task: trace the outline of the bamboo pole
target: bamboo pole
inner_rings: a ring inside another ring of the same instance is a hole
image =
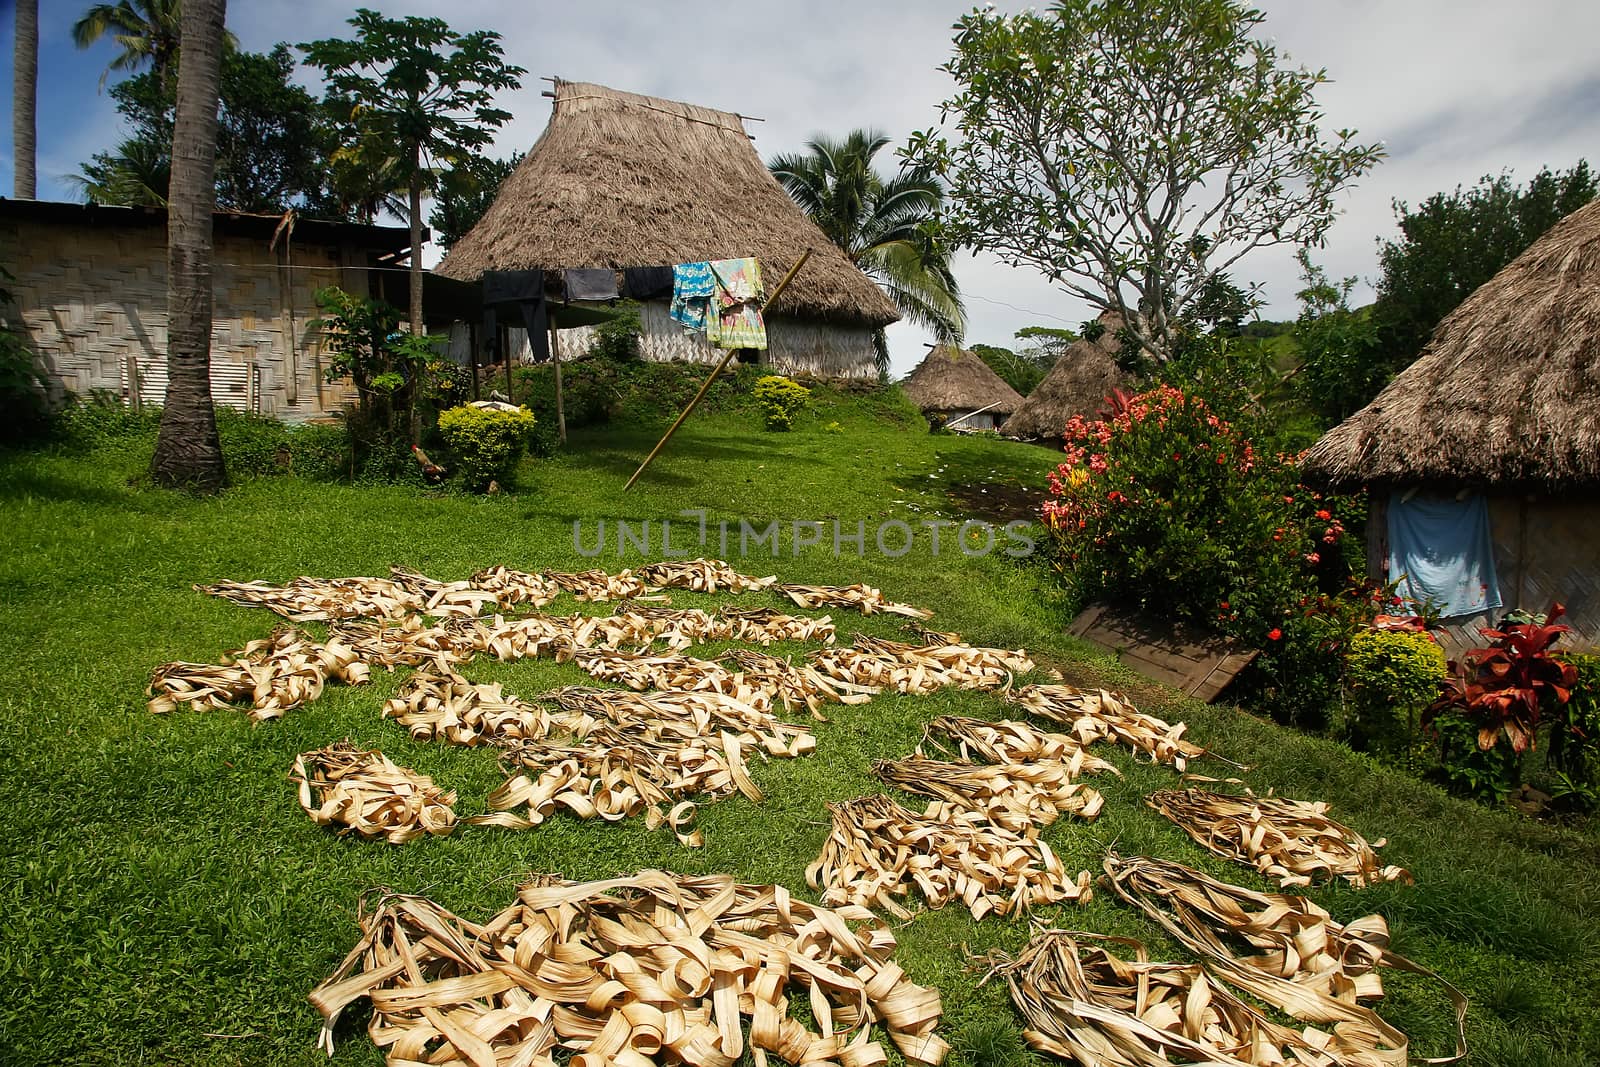
[[[625,493],[663,449],[673,435],[703,397],[719,374],[739,350],[730,348],[723,358],[714,367],[696,394],[624,486]],[[773,304],[807,261],[813,250],[808,248],[786,274],[761,307],[764,313]]]
[[[567,437],[564,413],[563,386],[558,328],[554,316],[551,316],[549,327],[551,350],[554,366],[556,407],[559,439],[562,444],[566,443]]]

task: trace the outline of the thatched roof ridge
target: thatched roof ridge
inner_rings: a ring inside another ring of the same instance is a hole
[[[799,209],[769,173],[736,114],[575,82],[557,81],[551,118],[543,135],[509,177],[479,223],[453,246],[436,271],[452,279],[475,280],[488,270],[644,266],[753,255],[760,258],[767,286],[773,287],[808,247],[813,256],[771,312],[879,328],[900,318],[894,304]]]
[[[1106,328],[1097,341],[1079,340],[1070,345],[1010,418],[999,428],[1004,436],[1027,440],[1059,438],[1064,434],[1067,421],[1075,414],[1090,418],[1104,406],[1104,400],[1114,389],[1128,387],[1132,377],[1117,364],[1115,356],[1121,345],[1116,333],[1121,327],[1121,318],[1107,311],[1098,319]]]
[[[997,374],[975,353],[946,345],[936,345],[902,383],[903,392],[923,412],[964,412],[986,409],[998,420],[1011,413],[1023,402],[1023,397]]]
[[[1420,357],[1365,407],[1325,435],[1307,454],[1305,475],[1333,486],[1420,484],[1557,490],[1600,486],[1600,203],[1599,199],[1564,218],[1442,320]]]

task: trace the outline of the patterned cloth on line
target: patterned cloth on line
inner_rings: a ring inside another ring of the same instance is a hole
[[[753,257],[714,261],[708,265],[717,286],[710,305],[714,313],[708,316],[706,328],[707,341],[723,348],[765,350],[768,346],[767,334],[760,306],[763,290],[759,261]]]
[[[673,267],[674,278],[673,293],[669,314],[676,321],[690,330],[701,331],[706,330],[708,305],[715,292],[715,284],[709,263],[701,261],[678,264]]]

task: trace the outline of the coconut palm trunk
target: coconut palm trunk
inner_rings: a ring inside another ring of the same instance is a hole
[[[423,189],[420,150],[413,155],[409,180],[410,243],[411,247],[409,285],[409,306],[410,330],[413,335],[423,335],[426,331],[423,316],[423,287],[421,202]]]
[[[38,36],[38,0],[16,0],[15,16],[13,144],[14,156],[14,198],[33,200],[36,196],[36,115]]]
[[[213,307],[212,265],[215,155],[221,57],[223,52],[225,0],[185,0],[181,16],[181,45],[168,212],[168,385],[151,475],[158,484],[210,492],[224,485],[225,475],[210,386],[210,342]]]

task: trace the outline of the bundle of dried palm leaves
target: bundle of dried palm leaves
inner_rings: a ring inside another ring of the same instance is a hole
[[[401,567],[390,565],[391,579],[407,591],[423,601],[422,614],[439,617],[476,617],[486,610],[499,606],[499,592],[478,587],[472,580],[449,582],[443,582]]]
[[[1310,1028],[1298,1031],[1269,1020],[1212,979],[1197,964],[1151,963],[1143,943],[1129,939],[1048,929],[1037,934],[1012,961],[998,956],[996,972],[1006,977],[1013,1003],[1026,1020],[1025,1039],[1033,1049],[1097,1067],[1151,1067],[1175,1063],[1192,1063],[1215,1067],[1343,1067],[1347,1063],[1333,1047],[1333,1036]],[[1095,941],[1125,945],[1134,951],[1134,961],[1122,959]]]
[[[1068,764],[1055,761],[1031,761],[1027,763],[980,764],[937,761],[918,755],[895,761],[875,760],[873,769],[882,780],[912,793],[931,797],[961,811],[977,813],[1009,831],[1025,835],[1033,833],[1036,826],[1047,826],[1066,813],[1088,820],[1096,818],[1105,802],[1102,794],[1078,781]]]
[[[457,619],[448,624],[447,629],[458,647],[474,653],[486,652],[505,662],[527,658],[551,658],[561,662],[567,662],[578,647],[574,640],[576,625],[571,617],[535,614],[507,620],[497,614],[491,619]]]
[[[1387,921],[1376,913],[1343,925],[1307,897],[1258,892],[1223,882],[1178,863],[1147,857],[1122,858],[1112,854],[1105,861],[1106,882],[1123,900],[1141,909],[1224,980],[1302,1022],[1332,1024],[1346,1062],[1356,1064],[1406,1063],[1408,1039],[1358,1002],[1383,996],[1379,967],[1390,967],[1424,976],[1440,984],[1454,1007],[1457,1035],[1454,1055],[1415,1062],[1446,1065],[1465,1057],[1466,997],[1430,970],[1390,951]]]
[[[452,744],[470,746],[511,740],[532,739],[548,736],[551,726],[549,716],[540,709],[504,693],[500,683],[475,684],[445,667],[420,670],[404,683],[397,694],[384,704],[382,715],[394,719],[418,741],[439,739]]]
[[[770,701],[757,704],[712,691],[669,691],[641,693],[613,689],[573,686],[542,693],[538,699],[559,709],[553,721],[555,727],[581,737],[587,737],[598,723],[606,723],[629,737],[651,740],[670,738],[687,744],[731,733],[744,747],[755,747],[774,757],[791,758],[814,752],[817,741],[807,728],[780,721],[771,710]]]
[[[470,581],[474,588],[493,593],[499,606],[506,610],[525,604],[535,609],[541,609],[555,599],[560,593],[560,588],[546,576],[514,570],[501,565],[497,565],[480,571],[473,575]]]
[[[332,637],[353,649],[364,662],[389,668],[430,664],[442,669],[469,660],[476,650],[471,640],[462,636],[472,624],[467,620],[458,619],[439,626],[426,626],[419,617],[410,616],[397,620],[346,621],[337,623],[330,629]]]
[[[779,641],[818,642],[832,645],[836,636],[835,626],[829,616],[813,617],[792,615],[765,608],[743,609],[724,607],[717,612],[723,625],[718,635],[721,639],[748,641],[764,645]]]
[[[957,900],[979,919],[989,914],[1012,915],[1038,905],[1062,901],[1087,902],[1092,896],[1088,871],[1071,880],[1058,858],[1042,840],[1013,833],[972,812],[945,810],[932,804],[930,813],[917,814],[882,795],[829,804],[832,827],[819,859],[806,868],[807,881],[831,905],[846,903],[881,908],[903,919],[913,914],[898,902],[914,885],[928,904],[936,908]]]
[[[857,634],[851,646],[827,649],[812,654],[808,660],[819,672],[839,680],[919,695],[949,686],[970,689],[996,689],[1011,683],[1013,673],[1032,669],[1034,665],[1024,653],[954,644],[915,645]]]
[[[801,608],[832,607],[855,608],[865,615],[884,613],[896,614],[916,619],[931,619],[933,612],[909,605],[888,601],[878,589],[862,584],[847,586],[817,586],[794,584],[785,584],[778,587]]]
[[[1023,763],[1039,760],[1057,761],[1065,764],[1074,778],[1091,773],[1109,772],[1120,776],[1120,771],[1112,764],[1090,753],[1083,743],[1074,736],[1042,731],[1027,723],[1013,720],[992,721],[960,716],[943,716],[931,721],[924,735],[940,748],[952,743],[963,760],[977,759],[998,763]]]
[[[881,691],[878,687],[858,684],[827,677],[809,665],[796,665],[786,660],[768,654],[746,649],[733,649],[724,657],[735,666],[737,682],[752,690],[768,694],[790,712],[798,705],[804,705],[817,720],[827,721],[820,708],[826,702],[854,705],[867,703],[871,697]]]
[[[1208,754],[1205,749],[1182,738],[1187,724],[1172,724],[1138,711],[1125,697],[1102,690],[1087,692],[1065,684],[1025,685],[1002,694],[1004,699],[1040,717],[1066,726],[1085,743],[1106,740],[1126,745],[1149,755],[1153,762],[1169,763],[1179,770],[1185,770],[1187,760]]]
[[[569,573],[557,572],[545,572],[541,575],[558,588],[572,594],[576,600],[589,602],[634,599],[655,591],[629,569],[613,575],[597,568],[586,571]]]
[[[157,668],[147,689],[149,711],[164,714],[185,705],[197,711],[249,704],[249,716],[255,723],[275,718],[319,696],[329,678],[351,685],[362,684],[369,680],[369,670],[356,651],[336,638],[322,645],[294,627],[282,627],[269,638],[252,641],[239,650],[228,652],[223,664],[170,663]]]
[[[582,650],[574,653],[571,658],[578,667],[595,678],[620,684],[637,691],[652,690],[712,691],[722,693],[755,703],[761,702],[728,668],[717,662],[674,654],[653,655],[601,650]]]
[[[353,1002],[367,997],[373,1010],[368,1033],[395,1066],[425,1062],[439,1067],[554,1064],[563,1052],[575,1067],[680,1063],[696,1067],[730,1067],[746,1053],[760,1066],[770,1053],[786,1063],[874,1067],[888,1058],[871,1031],[879,1023],[910,1065],[937,1065],[949,1049],[935,1032],[942,1011],[937,990],[912,984],[891,958],[897,944],[891,932],[864,908],[821,908],[791,898],[783,887],[738,885],[725,875],[689,879],[650,869],[628,878],[582,884],[540,878],[520,889],[518,902],[481,926],[460,918],[422,897],[388,896],[361,910],[359,942],[309,999],[325,1019],[319,1046],[331,1051],[338,1017]],[[791,1014],[792,999],[802,998],[815,1031]]]
[[[429,777],[396,765],[380,751],[360,749],[345,741],[297,756],[291,778],[299,783],[299,805],[320,825],[332,827],[341,835],[352,833],[368,838],[382,837],[392,844],[403,844],[424,834],[447,835],[455,828],[455,793],[440,790]]]
[[[680,588],[709,593],[725,591],[738,593],[769,588],[777,582],[776,576],[755,577],[739,573],[723,560],[699,559],[656,562],[639,568],[633,573],[651,587]]]
[[[262,581],[227,581],[193,587],[198,591],[246,606],[264,607],[293,621],[323,621],[361,617],[398,618],[419,612],[425,607],[423,599],[392,580],[369,577],[333,578],[299,577],[282,586]]]
[[[1359,833],[1327,817],[1327,804],[1267,796],[1233,796],[1195,789],[1158,791],[1146,799],[1148,804],[1183,829],[1195,841],[1216,855],[1251,866],[1286,888],[1311,884],[1313,880],[1342,877],[1359,888],[1380,881],[1412,881],[1408,872],[1397,866],[1382,866],[1374,850],[1386,843],[1381,839],[1370,844]]]

